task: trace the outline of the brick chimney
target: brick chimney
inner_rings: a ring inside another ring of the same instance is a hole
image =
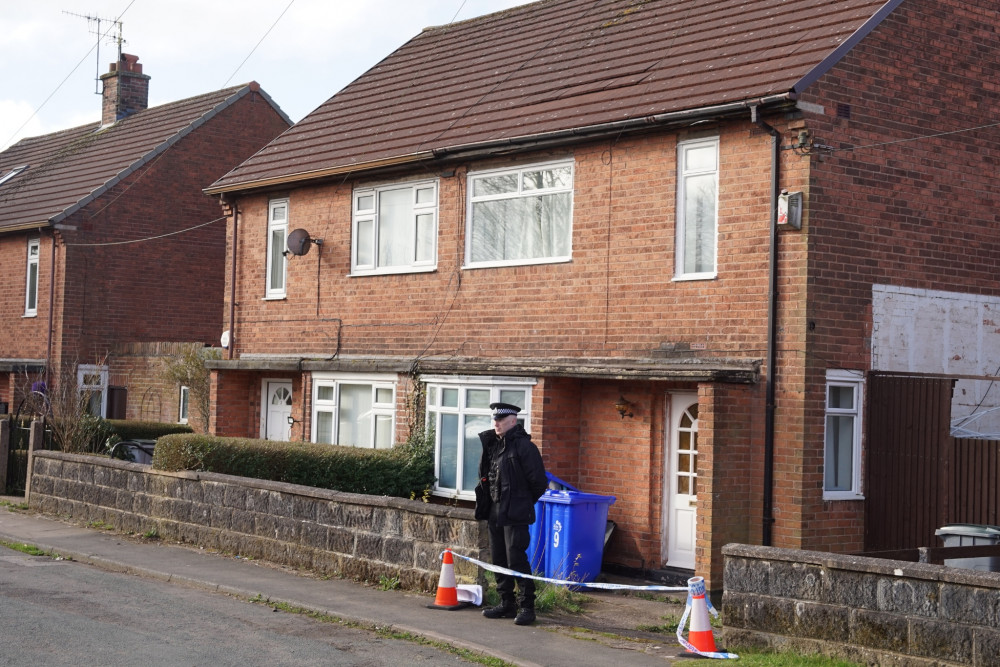
[[[138,63],[139,56],[122,53],[119,62],[110,64],[110,71],[100,77],[103,83],[102,106],[102,126],[108,126],[123,118],[148,108],[148,96],[149,76],[142,74],[142,65]]]

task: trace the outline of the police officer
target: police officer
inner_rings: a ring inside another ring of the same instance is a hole
[[[531,568],[527,552],[530,540],[529,527],[535,520],[534,505],[546,490],[547,480],[540,452],[517,419],[520,407],[506,403],[492,403],[494,429],[479,433],[483,448],[479,471],[480,482],[476,489],[476,519],[487,519],[492,563],[498,566],[531,575]],[[483,610],[483,615],[488,618],[515,618],[516,625],[529,625],[535,621],[535,587],[532,579],[496,573],[496,582],[501,604]],[[515,598],[515,580],[518,594]]]

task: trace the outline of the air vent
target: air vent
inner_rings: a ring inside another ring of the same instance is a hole
[[[836,106],[836,117],[850,120],[851,117],[851,104],[838,103]]]

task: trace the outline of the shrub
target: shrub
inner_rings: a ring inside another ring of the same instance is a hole
[[[218,437],[200,434],[171,434],[157,440],[152,468],[171,472],[182,470],[212,472],[370,495],[383,495],[409,498],[413,493],[420,494],[433,483],[433,449],[426,439],[418,437],[388,450],[377,450],[299,442],[279,442],[255,439]]]
[[[123,440],[149,439],[154,440],[168,434],[183,433],[192,433],[193,429],[186,424],[131,420],[106,420],[111,430]]]

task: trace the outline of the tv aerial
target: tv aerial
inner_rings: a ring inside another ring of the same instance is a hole
[[[92,27],[89,32],[97,35],[95,78],[95,94],[102,94],[99,88],[101,62],[100,53],[101,41],[107,36],[109,43],[117,44],[117,61],[121,61],[122,45],[127,42],[122,38],[122,21],[118,19],[111,19],[98,16],[85,15],[63,10],[64,14],[86,19],[89,25],[96,24],[96,28]],[[102,32],[101,23],[112,24],[106,31]]]

